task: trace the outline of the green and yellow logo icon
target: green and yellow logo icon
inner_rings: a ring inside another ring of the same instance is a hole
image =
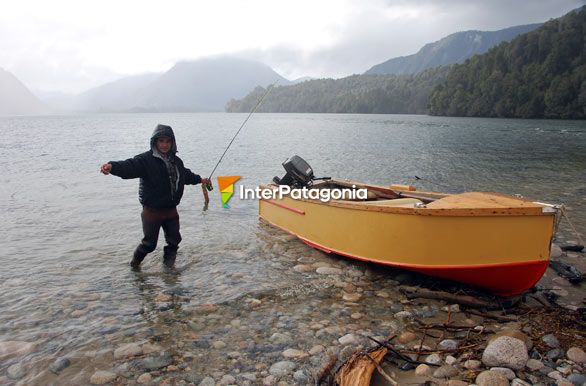
[[[221,200],[223,208],[229,208],[228,202],[232,196],[234,192],[234,183],[240,179],[240,176],[218,176],[217,179],[221,194]]]

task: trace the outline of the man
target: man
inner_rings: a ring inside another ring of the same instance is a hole
[[[162,226],[167,244],[164,248],[164,265],[170,268],[174,266],[178,247],[181,240],[179,216],[176,208],[182,197],[185,185],[208,184],[209,178],[202,178],[184,166],[183,161],[176,155],[177,147],[173,131],[170,126],[158,124],[150,139],[150,150],[123,161],[111,161],[102,165],[100,170],[104,175],[112,174],[125,179],[140,178],[139,191],[139,200],[143,207],[141,215],[144,237],[136,249],[130,264],[133,269],[138,269],[145,256],[156,248],[160,228]]]

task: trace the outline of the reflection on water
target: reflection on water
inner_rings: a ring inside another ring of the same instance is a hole
[[[204,212],[200,187],[187,189],[180,210],[183,238],[175,272],[165,272],[162,265],[162,245],[144,261],[141,273],[131,272],[127,264],[142,235],[136,182],[98,174],[98,166],[105,161],[125,158],[146,150],[151,131],[158,122],[175,127],[180,155],[189,169],[206,176],[245,115],[235,114],[139,114],[1,118],[0,207],[4,221],[0,281],[0,383],[19,382],[26,384],[87,384],[95,370],[113,371],[122,379],[133,379],[144,371],[157,371],[170,363],[177,366],[183,380],[197,383],[207,375],[219,380],[223,375],[235,376],[239,384],[264,375],[287,347],[308,352],[317,345],[328,346],[345,332],[384,334],[395,327],[386,315],[403,307],[396,304],[397,282],[406,273],[352,262],[312,250],[297,240],[258,221],[256,202],[231,199],[231,210],[221,208],[218,189],[212,190],[210,208]],[[283,173],[280,163],[295,153],[309,161],[318,176],[325,175],[381,184],[414,183],[421,189],[450,191],[479,190],[518,193],[544,201],[566,204],[577,230],[586,231],[585,165],[586,123],[580,122],[421,117],[417,116],[258,114],[253,117],[217,171],[217,175],[242,175],[240,183],[252,187]],[[127,343],[137,343],[142,351],[138,357],[115,358],[116,349]],[[325,265],[344,269],[344,275],[327,277],[315,273],[317,267]],[[319,366],[313,356],[296,358],[300,371]],[[54,373],[51,369],[54,360],[69,357],[70,365]],[[563,239],[575,239],[568,226],[562,223]],[[360,296],[360,303],[341,299],[341,290],[350,299]],[[424,283],[428,280],[415,275],[414,279]]]

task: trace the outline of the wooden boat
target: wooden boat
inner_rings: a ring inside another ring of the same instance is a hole
[[[433,276],[461,282],[488,290],[502,296],[512,296],[528,290],[542,277],[548,266],[557,210],[554,206],[525,199],[496,193],[473,192],[453,194],[416,191],[412,186],[393,185],[389,187],[370,185],[344,180],[331,180],[314,184],[310,189],[342,189],[354,186],[368,189],[368,197],[364,200],[333,200],[326,202],[314,199],[292,198],[290,194],[282,198],[259,199],[259,215],[265,221],[294,235],[309,245],[322,251],[361,260],[405,269]],[[279,190],[279,184],[265,184],[260,189]]]

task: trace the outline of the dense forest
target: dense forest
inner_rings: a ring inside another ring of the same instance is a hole
[[[508,43],[503,43],[483,55],[473,57],[463,64],[453,66],[446,80],[433,91],[430,98],[429,112],[433,115],[500,117],[585,119],[586,117],[586,6],[559,18],[548,22],[538,29],[518,37]]]
[[[261,112],[298,113],[383,113],[424,114],[428,113],[428,102],[430,94],[436,85],[445,80],[450,68],[449,66],[430,69],[414,75],[355,75],[340,79],[323,79],[311,80],[290,86],[276,86],[257,110]],[[265,91],[263,87],[258,87],[241,100],[232,99],[226,106],[226,112],[250,112]]]

